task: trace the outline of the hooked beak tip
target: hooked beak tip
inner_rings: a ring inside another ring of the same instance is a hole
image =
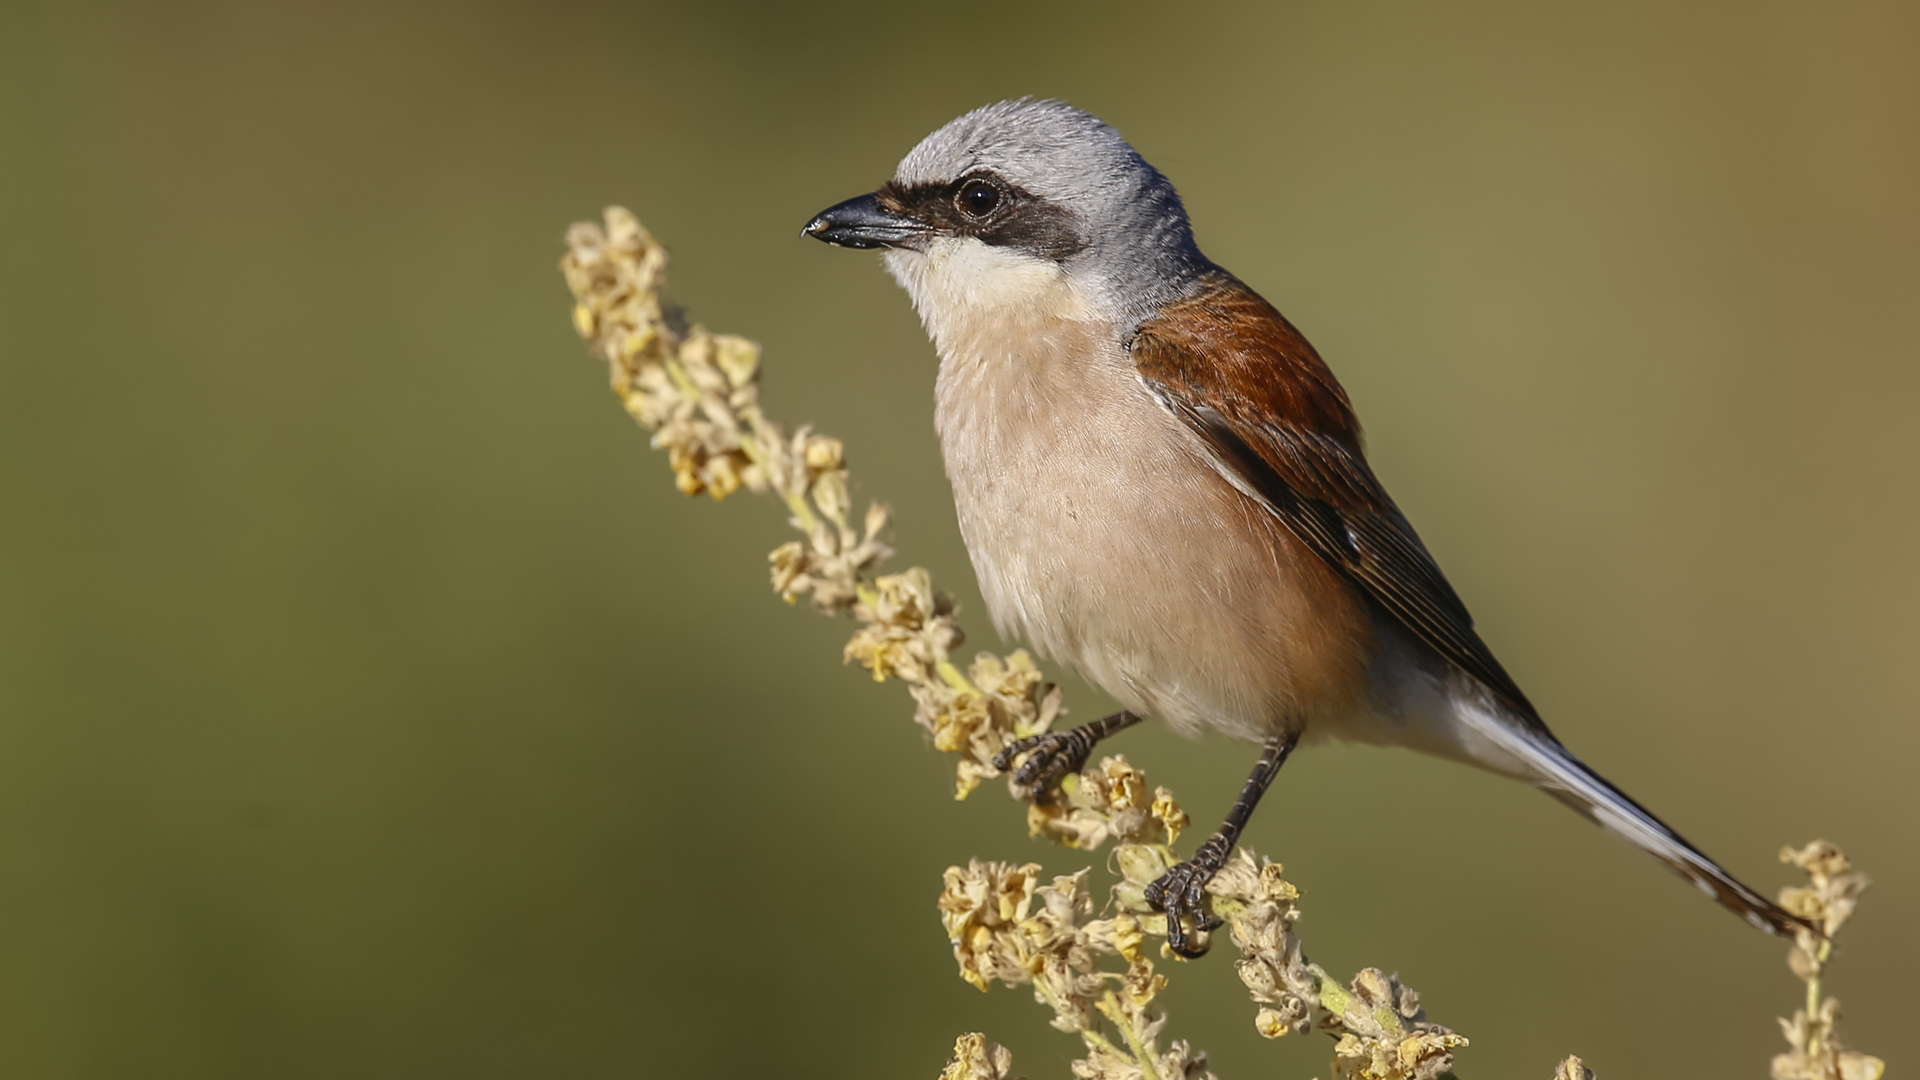
[[[859,249],[917,247],[926,229],[917,221],[889,210],[881,204],[873,193],[844,201],[815,215],[802,230],[801,235],[837,246]]]

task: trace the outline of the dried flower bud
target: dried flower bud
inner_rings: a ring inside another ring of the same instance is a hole
[[[953,1054],[938,1080],[1017,1080],[1011,1073],[1011,1054],[1002,1046],[987,1043],[983,1035],[969,1032],[956,1041]]]
[[[718,335],[713,338],[714,350],[714,362],[726,377],[730,386],[736,389],[747,387],[754,382],[757,375],[760,358],[760,346],[751,340],[731,335]]]
[[[1570,1056],[1561,1062],[1555,1073],[1553,1080],[1595,1080],[1595,1074],[1585,1067],[1581,1059],[1576,1056]]]
[[[964,980],[984,991],[995,978],[1011,986],[1027,981],[1030,976],[1013,930],[1026,917],[1037,885],[1038,864],[1019,865],[975,860],[965,869],[950,867],[945,874],[945,886],[937,904],[948,934]]]
[[[844,446],[840,440],[824,436],[813,435],[807,439],[804,452],[804,460],[808,469],[816,474],[841,469],[844,461]]]
[[[847,486],[847,474],[840,470],[833,470],[822,474],[814,481],[810,493],[820,512],[832,521],[843,522],[850,508],[851,501]]]
[[[1289,998],[1281,1008],[1263,1007],[1257,1011],[1254,1023],[1259,1034],[1268,1039],[1278,1038],[1291,1033],[1304,1033],[1308,1028],[1308,1011],[1304,1003],[1296,998]]]

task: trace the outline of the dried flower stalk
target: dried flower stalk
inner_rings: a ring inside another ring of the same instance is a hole
[[[804,594],[821,613],[850,615],[858,626],[844,653],[881,680],[898,678],[915,700],[915,718],[940,750],[957,754],[955,797],[1000,774],[993,757],[1016,739],[1045,731],[1064,713],[1060,694],[1024,651],[978,654],[963,673],[949,655],[963,640],[952,602],[920,567],[884,576],[886,508],[872,503],[855,525],[842,443],[802,427],[790,436],[764,416],[758,399],[759,345],[743,338],[709,333],[663,300],[667,254],[628,211],[613,206],[602,223],[574,224],[561,266],[575,299],[575,327],[609,365],[612,390],[668,457],[679,490],[721,498],[740,489],[779,495],[801,537],[770,554],[772,586],[789,603]],[[1146,905],[1142,890],[1178,860],[1171,846],[1189,821],[1168,789],[1149,786],[1143,773],[1116,755],[1062,783],[1063,798],[1027,806],[1029,832],[1081,851],[1113,842],[1120,878],[1098,918],[1088,886],[1089,868],[1043,880],[1040,865],[980,861],[947,870],[938,908],[963,979],[978,987],[1028,985],[1053,1014],[1053,1027],[1080,1035],[1088,1055],[1071,1066],[1080,1080],[1211,1080],[1205,1057],[1182,1040],[1159,1043],[1167,1019],[1156,1003],[1168,980],[1154,964],[1173,955],[1146,942],[1166,935],[1166,918]],[[1353,1080],[1429,1080],[1449,1073],[1464,1036],[1426,1020],[1416,993],[1377,969],[1367,968],[1343,985],[1306,959],[1295,932],[1300,894],[1275,864],[1242,848],[1206,887],[1240,957],[1234,967],[1257,1007],[1253,1026],[1267,1039],[1319,1029],[1336,1036],[1334,1075]],[[1835,1005],[1818,997],[1818,976],[1831,942],[1807,938],[1796,947],[1795,971],[1808,981],[1808,1009],[1784,1024],[1796,1052],[1774,1059],[1775,1078],[1876,1078],[1880,1062],[1839,1048]],[[1833,849],[1816,845],[1790,856],[1814,876],[1814,888],[1782,894],[1788,910],[1820,913],[1831,937],[1865,883]],[[1010,1054],[976,1033],[960,1037],[941,1080],[1012,1080]],[[1593,1080],[1578,1058],[1566,1059],[1557,1080]],[[1029,797],[1009,780],[1010,795]]]
[[[1833,938],[1855,911],[1858,898],[1871,882],[1865,875],[1854,871],[1844,852],[1827,841],[1817,840],[1800,849],[1782,848],[1780,861],[1797,866],[1808,875],[1809,885],[1783,888],[1777,897],[1782,907],[1819,927],[1821,934],[1802,929],[1788,952],[1788,966],[1806,985],[1805,1006],[1788,1019],[1779,1020],[1791,1050],[1772,1058],[1772,1080],[1879,1080],[1886,1068],[1881,1059],[1845,1048],[1838,1028],[1840,1009],[1837,999],[1821,996],[1821,977],[1832,956]]]

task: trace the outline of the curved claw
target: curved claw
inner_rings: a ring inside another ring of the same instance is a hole
[[[1095,741],[1083,734],[1081,728],[1063,732],[1049,732],[1023,738],[1003,749],[992,761],[996,769],[1006,771],[1020,754],[1028,754],[1013,773],[1014,782],[1027,790],[1036,803],[1043,805],[1051,801],[1053,790],[1058,781],[1069,772],[1077,772],[1083,767]]]
[[[1196,934],[1205,934],[1224,924],[1207,909],[1206,885],[1224,864],[1228,847],[1216,836],[1203,845],[1193,858],[1178,864],[1143,890],[1148,904],[1166,914],[1168,947],[1177,955],[1186,959],[1196,959],[1206,954],[1211,942],[1192,942],[1186,925],[1190,921]]]

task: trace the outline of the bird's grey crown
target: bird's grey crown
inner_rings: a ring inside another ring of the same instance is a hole
[[[1058,101],[1022,99],[986,105],[959,117],[927,136],[900,162],[893,181],[904,187],[951,183],[974,171],[989,170],[1029,193],[1076,215],[1091,243],[1064,265],[1138,322],[1187,290],[1197,275],[1211,266],[1195,245],[1187,216],[1176,190],[1115,129],[1085,111]]]

